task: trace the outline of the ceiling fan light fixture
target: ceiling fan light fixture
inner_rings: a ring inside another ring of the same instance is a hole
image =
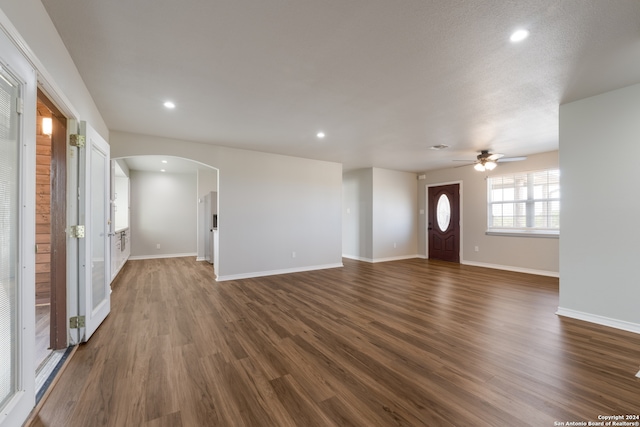
[[[490,171],[495,169],[497,165],[497,163],[493,161],[488,161],[484,164],[484,168]]]
[[[476,163],[474,166],[474,168],[476,171],[483,172],[485,171],[485,167],[484,164],[480,163]]]

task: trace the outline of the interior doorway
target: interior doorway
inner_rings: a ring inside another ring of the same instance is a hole
[[[36,349],[35,364],[36,371],[44,364],[52,351],[67,348],[66,308],[66,178],[67,169],[66,154],[66,126],[67,120],[42,91],[38,90],[36,120],[36,290]]]

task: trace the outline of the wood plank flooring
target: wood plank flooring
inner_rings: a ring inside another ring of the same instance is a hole
[[[77,351],[32,426],[306,426],[555,426],[554,422],[597,421],[599,415],[640,414],[640,380],[634,376],[640,367],[640,335],[557,317],[558,279],[418,259],[374,264],[344,259],[345,268],[216,283],[210,265],[185,258],[156,260],[129,261],[114,283],[111,314],[91,339]]]

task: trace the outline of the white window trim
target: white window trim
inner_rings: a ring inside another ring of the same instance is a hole
[[[517,237],[551,238],[559,238],[560,234],[560,229],[542,228],[535,228],[531,227],[523,228],[510,228],[488,227],[485,232],[486,235],[498,236]],[[491,200],[491,195],[487,183],[487,222],[489,222],[491,215],[490,211],[493,204]],[[558,168],[549,168],[536,171],[528,171],[522,173],[530,174],[538,172],[553,170]],[[496,175],[489,178],[498,178],[501,176],[507,176],[518,175],[518,173],[511,174]],[[550,202],[555,200],[560,201],[560,198],[545,199]]]
[[[497,228],[488,228],[485,233],[487,235],[500,236],[523,237],[536,237],[555,238],[559,238],[560,234],[560,230],[546,229],[519,229]]]

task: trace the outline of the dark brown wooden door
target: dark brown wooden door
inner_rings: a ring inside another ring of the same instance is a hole
[[[47,236],[39,235],[36,239],[45,239],[35,243],[46,243],[38,245],[37,256],[42,258],[46,255],[47,268],[46,272],[37,274],[37,280],[45,280],[49,285],[46,294],[47,302],[50,306],[49,330],[50,334],[50,343],[49,347],[53,350],[63,349],[67,347],[67,273],[66,269],[67,251],[66,243],[67,239],[67,218],[66,214],[67,192],[67,132],[66,127],[67,119],[47,97],[44,93],[38,90],[38,107],[48,117],[52,117],[52,136],[46,138],[48,147],[41,146],[48,154],[45,161],[49,164],[42,165],[37,171],[47,171],[47,181],[40,189],[39,194],[46,194],[48,218]],[[44,152],[39,151],[37,156],[40,161]],[[43,139],[44,135],[38,135],[38,139]],[[38,286],[36,289],[38,298]]]
[[[460,262],[459,251],[460,253],[460,234],[459,191],[459,184],[451,184],[434,187],[429,187],[428,192],[428,253],[429,259],[435,259],[452,262]]]

